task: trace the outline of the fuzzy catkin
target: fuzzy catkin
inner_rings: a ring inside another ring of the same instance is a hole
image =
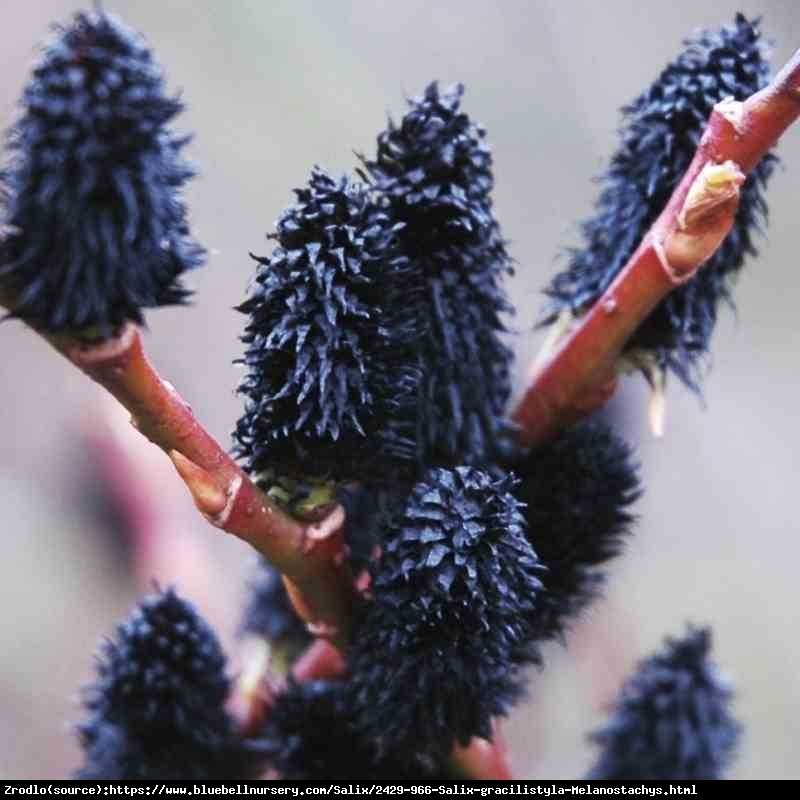
[[[769,67],[766,49],[758,23],[738,14],[733,24],[714,31],[704,31],[686,43],[685,50],[663,70],[658,79],[623,111],[619,146],[601,180],[602,190],[595,207],[595,215],[582,224],[582,244],[569,252],[566,269],[557,275],[546,290],[550,300],[546,316],[551,320],[565,308],[579,315],[597,299],[619,273],[665,205],[689,165],[715,104],[728,97],[743,101],[768,83]],[[732,280],[755,249],[754,238],[766,216],[765,187],[777,160],[770,154],[759,163],[742,188],[733,228],[716,253],[686,285],[676,288],[653,311],[628,343],[628,349],[648,352],[658,366],[670,370],[688,386],[698,389],[703,356],[708,352],[720,301],[731,301]]]
[[[246,375],[239,388],[246,405],[235,434],[239,452],[252,474],[272,471],[293,476],[322,476],[344,481],[365,477],[373,480],[417,467],[417,451],[414,439],[417,409],[413,347],[417,334],[406,310],[411,297],[400,303],[407,261],[394,250],[396,227],[374,203],[364,186],[345,179],[335,180],[318,167],[314,169],[306,187],[296,190],[297,202],[284,211],[277,223],[276,246],[270,256],[256,259],[259,265],[247,300],[239,307],[248,317],[244,335]]]
[[[682,637],[668,640],[661,651],[641,662],[635,674],[627,681],[614,708],[613,715],[605,727],[593,735],[593,740],[601,749],[599,760],[587,776],[593,780],[719,780],[734,757],[741,729],[730,710],[732,690],[720,677],[710,657],[711,633],[708,628],[690,628]]]
[[[535,611],[536,638],[546,639],[563,635],[567,626],[599,595],[604,584],[607,562],[619,555],[633,522],[630,507],[641,494],[639,477],[630,447],[605,423],[588,420],[575,426],[513,462],[513,470],[520,480],[515,495],[522,503],[528,538],[546,569],[543,578],[544,587]]]
[[[189,138],[176,135],[168,125],[183,108],[181,101],[166,94],[163,77],[144,39],[108,13],[96,11],[77,14],[70,24],[60,29],[44,52],[22,97],[22,115],[10,133],[10,163],[3,175],[8,195],[3,221],[10,233],[0,245],[0,280],[15,293],[14,315],[50,332],[66,331],[106,337],[127,321],[141,323],[144,308],[185,302],[189,294],[179,281],[180,274],[203,263],[204,251],[191,237],[181,190],[195,172],[180,155]]]
[[[194,608],[171,589],[148,596],[117,629],[115,637],[103,643],[95,681],[85,692],[86,717],[78,729],[86,763],[76,774],[77,779],[130,780],[175,779],[229,779],[250,774],[255,763],[247,747],[239,741],[225,707],[230,685],[225,672],[226,660],[214,632]]]
[[[466,744],[472,736],[490,737],[493,716],[505,714],[521,691],[520,667],[538,661],[530,626],[540,590],[542,568],[524,533],[525,520],[513,493],[514,478],[491,475],[475,468],[461,467],[454,470],[434,469],[415,485],[402,512],[389,522],[382,538],[382,557],[373,565],[372,600],[366,606],[354,633],[349,659],[349,701],[358,732],[377,741],[382,752],[414,752],[419,749],[436,758],[443,758],[456,742]]]
[[[423,291],[412,305],[418,329],[424,333],[418,347],[421,371],[420,394],[424,408],[420,416],[420,438],[425,466],[451,466],[464,463],[479,464],[493,454],[506,427],[503,418],[510,393],[511,352],[503,340],[505,315],[512,310],[501,281],[513,269],[493,208],[491,194],[494,183],[491,154],[485,142],[485,132],[461,110],[462,85],[443,91],[435,81],[418,97],[409,101],[409,109],[397,126],[392,122],[378,137],[375,157],[364,164],[389,218],[402,225],[398,232],[399,246]]]
[[[278,697],[258,738],[259,746],[269,764],[285,780],[409,780],[434,779],[440,768],[423,756],[411,755],[404,759],[396,753],[380,754],[376,742],[359,734],[352,725],[347,696],[341,684],[325,681],[312,681],[304,684],[291,683]]]

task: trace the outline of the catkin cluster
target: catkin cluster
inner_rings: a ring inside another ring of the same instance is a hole
[[[463,87],[444,88],[434,81],[384,130],[353,176],[334,176],[316,166],[279,219],[243,302],[242,414],[235,427],[235,450],[255,482],[293,513],[318,492],[347,506],[351,565],[362,587],[344,673],[337,679],[287,683],[274,697],[265,722],[245,737],[225,709],[232,688],[220,643],[196,610],[170,588],[146,598],[103,647],[78,734],[86,761],[76,774],[81,779],[228,778],[275,774],[292,779],[447,777],[450,751],[476,737],[491,738],[495,723],[524,693],[544,641],[565,636],[570,624],[602,591],[608,561],[620,553],[634,521],[631,506],[642,491],[631,449],[601,420],[582,423],[530,451],[519,450],[508,415],[513,360],[506,320],[513,310],[506,284],[513,262],[493,205],[494,168],[484,129],[465,112]],[[145,41],[113,16],[97,11],[78,14],[47,46],[22,97],[22,111],[10,134],[0,250],[0,282],[17,297],[14,313],[40,329],[93,339],[111,337],[125,322],[142,322],[144,309],[187,299],[179,277],[204,259],[190,232],[181,191],[193,172],[181,155],[187,140],[169,127],[182,105],[171,95]],[[614,279],[662,208],[688,164],[712,107],[726,96],[743,99],[766,84],[768,68],[758,25],[739,15],[731,26],[698,35],[624,112],[619,147],[602,179],[595,215],[582,226],[582,242],[547,288],[550,320],[564,311],[580,316]],[[593,737],[602,751],[590,777],[608,779],[718,779],[732,757],[739,730],[728,709],[730,694],[709,661],[710,633],[692,628],[642,665],[623,691],[610,723]],[[726,300],[766,209],[762,191],[775,163],[769,156],[744,186],[734,230],[707,266],[656,308],[629,344],[694,387],[698,359],[707,351],[720,300]],[[241,635],[263,640],[288,668],[310,642],[276,570],[263,561],[249,589]]]

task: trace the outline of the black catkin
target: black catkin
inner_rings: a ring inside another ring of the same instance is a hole
[[[543,579],[544,587],[535,610],[535,637],[545,639],[563,635],[566,625],[600,594],[605,580],[605,567],[608,561],[619,555],[633,522],[630,506],[641,494],[639,478],[630,448],[607,424],[589,420],[577,425],[535,449],[514,463],[513,468],[520,481],[515,494],[522,503],[527,525],[527,535],[546,570]]]
[[[513,494],[514,478],[494,476],[474,468],[461,467],[454,470],[432,469],[413,489],[404,509],[383,535],[381,559],[373,566],[372,602],[367,605],[355,630],[349,660],[349,692],[354,724],[361,734],[378,742],[383,753],[422,752],[443,759],[457,741],[465,745],[472,736],[491,737],[491,717],[504,714],[520,693],[520,666],[538,661],[538,654],[530,645],[530,621],[541,587],[539,562],[524,534],[524,517]]]
[[[462,85],[444,92],[434,81],[419,98],[409,100],[409,110],[397,126],[393,122],[378,136],[376,156],[364,165],[390,219],[403,225],[398,234],[401,248],[424,291],[413,306],[418,329],[425,332],[418,349],[422,369],[420,441],[426,466],[450,466],[462,463],[479,464],[494,452],[498,438],[504,431],[503,417],[510,394],[511,352],[503,340],[503,316],[512,309],[500,281],[513,270],[492,206],[492,156],[485,142],[485,132],[461,110]]]
[[[379,486],[371,484],[360,484],[341,487],[337,494],[337,499],[344,509],[346,518],[345,535],[349,562],[353,571],[357,573],[366,568],[380,547],[385,532],[390,529],[392,520],[404,507],[412,486],[403,481],[399,481],[393,486]]]
[[[758,22],[739,14],[732,25],[702,33],[686,43],[686,49],[664,69],[656,82],[623,110],[619,147],[601,181],[602,190],[593,217],[582,224],[583,245],[570,252],[566,269],[556,276],[548,288],[550,321],[565,308],[578,314],[595,302],[624,266],[661,211],[689,165],[715,104],[730,96],[742,101],[767,84],[770,70]],[[731,302],[731,282],[748,256],[756,253],[753,239],[767,213],[764,191],[777,159],[770,154],[759,163],[741,189],[740,203],[732,230],[714,256],[702,267],[691,281],[670,293],[653,311],[628,344],[629,349],[652,354],[658,366],[671,371],[691,388],[698,389],[701,359],[708,351],[720,300]]]
[[[375,741],[359,735],[351,724],[346,692],[339,683],[323,681],[313,681],[303,684],[292,683],[277,697],[258,740],[258,745],[268,764],[285,780],[344,780],[349,779],[408,780],[433,779],[437,773],[433,763],[421,756],[411,756],[406,761],[391,754],[380,755]]]
[[[681,638],[668,640],[662,651],[641,662],[636,672],[626,683],[608,724],[591,738],[602,750],[599,760],[588,775],[591,780],[720,780],[735,754],[741,728],[730,712],[731,690],[719,676],[710,658],[711,630],[690,628]]]
[[[250,755],[235,735],[233,722],[224,708],[230,685],[225,673],[225,657],[213,631],[190,604],[169,590],[148,596],[117,629],[116,637],[105,642],[98,662],[96,682],[86,691],[84,703],[87,715],[78,729],[86,762],[75,776],[82,780],[225,779],[247,776],[251,772]]]
[[[189,137],[176,136],[167,125],[182,109],[181,101],[166,95],[162,74],[143,38],[111,15],[98,11],[77,14],[45,50],[22,97],[23,114],[10,133],[11,161],[4,175],[9,195],[4,222],[11,233],[0,246],[0,278],[15,294],[14,315],[50,332],[67,331],[107,336],[126,321],[142,322],[142,308],[185,302],[188,292],[179,283],[180,274],[203,263],[204,250],[191,239],[181,189],[194,173],[180,154]]]
[[[244,334],[246,375],[240,387],[246,406],[235,433],[238,449],[250,472],[258,476],[265,471],[293,476],[322,476],[344,481],[359,478],[377,480],[407,468],[416,469],[417,455],[414,439],[417,411],[415,369],[412,347],[416,333],[406,311],[411,294],[401,303],[397,295],[405,284],[406,260],[394,250],[396,227],[373,203],[365,187],[344,178],[335,180],[316,167],[306,187],[296,190],[298,202],[284,211],[277,223],[276,246],[271,256],[257,259],[259,266],[248,298],[239,309],[249,315]]]

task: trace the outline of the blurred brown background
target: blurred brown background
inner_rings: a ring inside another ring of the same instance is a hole
[[[353,150],[369,152],[388,112],[403,113],[403,96],[416,93],[432,78],[467,84],[466,109],[487,126],[496,159],[496,205],[519,266],[514,283],[520,376],[541,339],[531,328],[540,304],[539,290],[553,270],[559,249],[574,241],[574,223],[588,212],[595,191],[589,179],[601,170],[612,146],[617,108],[646,86],[694,28],[731,21],[739,4],[722,0],[649,3],[620,0],[445,0],[434,4],[420,0],[232,0],[224,3],[207,0],[117,0],[106,5],[148,35],[175,88],[181,88],[189,107],[181,125],[197,134],[190,153],[202,172],[189,191],[196,232],[212,252],[208,267],[190,278],[197,292],[195,308],[153,312],[148,339],[155,360],[214,433],[226,441],[236,417],[240,318],[231,308],[240,300],[253,268],[246,252],[267,250],[264,235],[314,162],[338,172],[354,167]],[[800,778],[796,724],[800,716],[798,597],[797,453],[800,446],[797,303],[800,293],[795,235],[800,167],[800,131],[793,130],[779,148],[786,166],[772,180],[770,235],[737,287],[739,319],[725,312],[714,343],[714,369],[705,386],[706,408],[675,383],[670,387],[667,439],[655,443],[646,428],[641,380],[630,380],[616,404],[628,435],[639,443],[648,492],[639,506],[641,522],[625,558],[615,565],[609,595],[576,628],[568,649],[550,648],[546,672],[533,679],[530,697],[508,724],[517,774],[526,777],[579,777],[593,755],[584,734],[603,719],[603,707],[635,660],[689,620],[714,624],[718,657],[738,685],[737,711],[748,728],[734,778]],[[64,777],[79,760],[68,726],[78,718],[74,692],[90,675],[93,649],[140,592],[112,530],[120,526],[100,510],[106,466],[101,456],[120,420],[98,390],[18,324],[0,324],[0,634],[0,778]],[[161,581],[177,580],[230,638],[250,556],[245,546],[199,522],[161,455],[145,446],[139,465],[162,493]],[[66,0],[0,0],[0,120],[11,121],[34,51],[49,26],[80,7]],[[764,29],[777,41],[776,64],[800,44],[800,7],[795,0],[753,0],[741,11],[764,17]],[[182,553],[184,537],[201,544],[197,559]]]

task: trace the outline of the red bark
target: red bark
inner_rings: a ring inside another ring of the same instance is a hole
[[[522,443],[532,447],[603,405],[613,393],[618,359],[630,337],[653,309],[670,291],[692,277],[719,247],[732,226],[738,201],[738,186],[800,114],[800,50],[769,86],[743,102],[729,100],[716,105],[691,165],[664,210],[618,277],[581,319],[557,350],[536,370],[513,413]],[[725,185],[715,185],[721,174]]]

